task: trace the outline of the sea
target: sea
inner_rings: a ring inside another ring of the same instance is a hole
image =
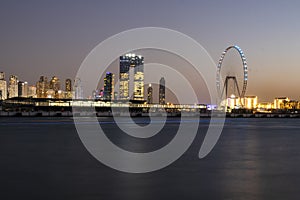
[[[296,118],[232,118],[226,119],[223,130],[218,142],[213,149],[206,157],[199,159],[198,154],[210,122],[208,118],[192,122],[200,125],[195,139],[185,153],[173,163],[159,170],[147,173],[130,173],[122,172],[105,165],[90,154],[83,144],[78,134],[72,118],[22,117],[24,118],[12,117],[10,118],[0,118],[0,199],[9,199],[70,200],[149,200],[160,199],[164,200],[187,199],[239,200],[243,199],[264,200],[300,199],[300,119]],[[160,132],[155,136],[148,138],[137,138],[124,133],[112,118],[97,118],[108,139],[118,146],[128,151],[143,153],[153,151],[162,148],[174,139],[180,123],[187,123],[178,118],[168,118]],[[146,126],[150,123],[149,119],[140,117],[124,123],[136,123],[140,126]]]

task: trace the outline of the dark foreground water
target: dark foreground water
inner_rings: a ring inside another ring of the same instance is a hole
[[[128,200],[181,199],[300,199],[300,119],[227,119],[221,138],[211,153],[204,159],[198,159],[198,154],[209,120],[201,120],[199,132],[194,142],[185,154],[178,161],[163,169],[155,172],[144,174],[129,174],[116,171],[105,166],[93,158],[82,145],[71,118],[56,118],[52,119],[42,118],[0,118],[0,199],[59,199],[82,200],[97,199],[101,200],[120,199]],[[135,139],[121,133],[114,123],[109,118],[101,118],[102,126],[111,140],[123,148],[140,152],[145,152],[161,148],[171,140],[178,126],[177,119],[171,119],[161,134],[153,137],[146,142],[139,139]],[[135,119],[143,125],[144,118]]]

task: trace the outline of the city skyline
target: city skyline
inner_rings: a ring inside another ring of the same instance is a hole
[[[1,15],[0,24],[2,31],[0,35],[0,69],[8,74],[22,74],[23,79],[31,83],[35,82],[41,74],[50,77],[54,74],[59,77],[69,77],[74,81],[76,72],[84,58],[97,44],[113,34],[132,28],[148,26],[164,27],[180,31],[192,37],[206,48],[216,63],[225,46],[238,44],[242,47],[249,62],[249,76],[252,80],[247,89],[247,94],[251,95],[255,94],[265,101],[269,101],[278,96],[288,96],[294,99],[299,99],[300,89],[300,81],[297,76],[299,71],[298,60],[299,42],[297,42],[300,28],[297,21],[300,17],[298,10],[300,2],[296,1],[283,2],[279,1],[225,1],[175,1],[171,3],[161,2],[131,1],[127,3],[120,1],[98,2],[73,1],[55,2],[29,2],[3,1],[0,10]],[[122,9],[129,9],[133,3],[137,8],[136,13],[122,12]],[[122,4],[122,8],[117,5]]]

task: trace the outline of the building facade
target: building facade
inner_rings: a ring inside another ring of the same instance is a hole
[[[164,77],[162,77],[159,82],[159,104],[163,105],[164,103],[165,105],[165,81]]]
[[[273,106],[274,104],[274,109],[285,109],[286,105],[290,100],[288,97],[278,97],[274,99],[274,103]]]
[[[39,80],[36,84],[36,88],[37,98],[47,98],[47,90],[49,89],[49,85],[47,77],[43,76],[41,76]]]
[[[59,92],[61,87],[59,78],[55,76],[54,75],[50,81],[49,85],[49,89],[54,91],[54,98],[61,98],[59,97],[61,93],[61,91],[59,95],[58,92]]]
[[[65,98],[71,99],[72,97],[72,80],[70,79],[66,79],[65,82]]]
[[[153,102],[153,89],[151,84],[149,84],[147,91],[147,102],[148,104],[152,104]]]
[[[28,84],[27,82],[19,81],[18,84],[18,97],[22,97],[27,98],[28,96]]]
[[[75,77],[74,86],[74,94],[73,98],[78,99],[83,99],[83,93],[81,79],[77,77],[76,79]]]
[[[28,87],[28,91],[27,96],[30,98],[36,98],[37,97],[36,90],[37,92],[36,86],[31,86],[33,85],[29,86]]]
[[[55,91],[61,90],[60,89],[60,81],[58,77],[54,76],[53,76],[51,80],[50,79],[49,88],[54,90]]]
[[[246,96],[242,98],[242,100],[244,108],[249,109],[256,109],[258,106],[258,97],[256,96]]]
[[[104,80],[104,85],[103,96],[104,100],[109,100],[107,101],[114,100],[114,74],[110,72],[107,72],[105,77]]]
[[[18,97],[18,77],[14,75],[11,75],[9,79],[8,94],[9,92],[8,96],[9,98]]]
[[[144,59],[142,56],[133,54],[127,54],[123,56],[120,56],[120,67],[119,88],[119,99],[122,100],[129,100],[130,98],[130,70],[132,67],[134,72],[133,79],[133,99],[136,100],[144,100]]]
[[[0,100],[4,100],[7,99],[7,83],[5,79],[5,74],[4,72],[0,72]]]

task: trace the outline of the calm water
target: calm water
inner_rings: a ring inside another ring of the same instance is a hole
[[[44,118],[0,118],[0,199],[62,199],[81,200],[98,199],[102,200],[119,199],[131,200],[176,199],[300,199],[300,119],[228,119],[220,139],[213,151],[203,160],[198,159],[198,152],[209,122],[207,119],[200,122],[199,132],[194,142],[189,149],[181,158],[171,165],[159,171],[146,174],[129,174],[116,171],[101,164],[90,155],[82,145],[71,118],[56,118],[52,119]],[[140,139],[135,139],[123,134],[109,118],[101,118],[101,124],[110,139],[116,144],[125,149],[140,152],[145,152],[161,148],[174,137],[174,132],[178,127],[177,119],[173,119],[166,125],[162,132],[147,141]],[[143,125],[145,118],[134,119]]]

